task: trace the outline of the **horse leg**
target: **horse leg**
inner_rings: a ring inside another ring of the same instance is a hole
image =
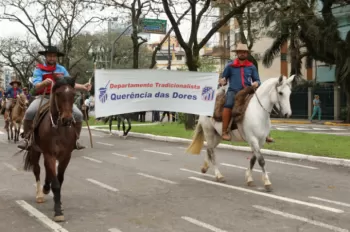
[[[264,181],[264,186],[267,192],[268,190],[268,192],[272,191],[272,185],[269,179],[269,177],[266,171],[265,166],[265,161],[263,156],[260,152],[259,150],[258,155],[259,153],[258,162],[263,172],[262,177],[263,183]]]
[[[112,135],[112,131],[111,133],[112,127],[113,118],[111,115],[109,118],[109,129],[110,135]]]
[[[125,119],[123,118],[122,124],[123,132],[123,136],[126,136],[125,123]]]
[[[246,176],[246,181],[248,186],[253,187],[254,185],[254,181],[252,175],[252,171],[256,161],[256,156],[253,152],[253,156],[250,160],[250,166],[246,171],[245,178]]]
[[[45,202],[44,196],[41,185],[40,178],[40,171],[41,169],[39,163],[41,153],[37,152],[35,152],[32,148],[31,150],[32,156],[33,172],[35,176],[36,180],[36,201],[37,203],[41,203]]]
[[[51,183],[53,179],[53,175],[51,173],[51,169],[50,162],[52,161],[45,159],[45,154],[44,156],[44,162],[46,173],[45,182],[43,186],[43,192],[46,196],[47,195],[50,193],[51,185]]]
[[[53,155],[49,154],[44,154],[47,174],[46,177],[48,178],[44,181],[46,186],[49,178],[47,177],[51,177],[51,189],[53,193],[54,197],[54,210],[55,212],[54,217],[54,221],[56,222],[60,222],[64,221],[64,216],[62,211],[61,200],[61,186],[57,176],[56,175],[56,159]],[[59,166],[62,163],[60,162]]]
[[[221,182],[225,182],[224,176],[222,175],[217,166],[216,162],[216,158],[214,148],[220,143],[221,139],[220,135],[216,133],[215,128],[209,128],[205,126],[203,129],[204,135],[207,141],[207,156],[205,160],[204,164],[202,168],[202,173],[205,169],[209,169],[208,160],[213,166],[216,178],[217,181]]]
[[[128,128],[126,132],[125,131],[125,135],[126,137],[131,129],[131,122],[130,118],[128,118],[126,119],[128,124]]]

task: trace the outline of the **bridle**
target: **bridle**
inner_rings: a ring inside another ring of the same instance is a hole
[[[52,113],[51,108],[52,107],[51,104],[53,96],[55,93],[52,92],[54,84],[55,83],[51,82],[50,96],[49,105],[50,118],[52,126],[57,129],[60,119],[62,124],[62,119],[60,117],[61,113],[59,109],[56,96],[54,96],[54,103],[56,110],[58,113],[57,119],[56,121],[56,125],[54,122]],[[72,125],[72,122],[73,122],[75,125],[76,121],[74,117],[74,114],[72,114],[72,121],[71,120],[69,123],[69,127],[73,126]]]
[[[255,95],[257,99],[259,104],[263,109],[265,111],[270,115],[272,112],[272,111],[277,114],[281,117],[283,116],[282,113],[282,107],[280,102],[280,98],[279,95],[278,90],[277,88],[283,84],[281,83],[279,83],[275,85],[275,89],[277,96],[277,100],[279,108],[277,112],[274,108],[274,106],[271,111],[270,113],[262,104],[257,94],[256,95],[256,90],[254,87],[254,95]]]

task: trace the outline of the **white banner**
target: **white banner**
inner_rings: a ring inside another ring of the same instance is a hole
[[[141,69],[137,70],[126,69],[122,70],[95,70],[95,113],[96,117],[102,117],[119,114],[144,111],[153,111],[151,110],[189,113],[203,115],[212,116],[214,110],[218,77],[217,73],[209,73],[160,70]]]

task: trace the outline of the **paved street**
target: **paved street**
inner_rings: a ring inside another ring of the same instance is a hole
[[[213,177],[213,169],[209,169],[207,176],[199,173],[205,153],[200,156],[184,154],[185,145],[132,138],[124,139],[93,131],[94,148],[75,152],[66,172],[62,193],[62,200],[66,221],[57,225],[49,220],[53,217],[53,203],[52,196],[47,196],[44,204],[35,203],[35,181],[33,173],[22,171],[22,156],[12,156],[17,150],[12,142],[8,143],[4,134],[0,136],[0,171],[1,175],[0,192],[0,231],[9,232],[40,232],[44,231],[79,232],[202,232],[208,231],[221,232],[227,231],[234,232],[293,232],[297,231],[318,232],[332,231],[345,232],[350,230],[350,187],[349,183],[350,169],[309,162],[270,157],[266,156],[266,167],[275,191],[267,194],[262,187],[260,168],[257,163],[254,174],[256,187],[248,188],[244,182],[244,172],[249,162],[250,153],[217,150],[217,160],[220,170],[226,179],[226,183],[217,183]],[[84,129],[82,137],[82,144],[89,145],[88,133]],[[41,176],[44,180],[44,168],[41,160]],[[3,131],[3,121],[0,121],[0,130]]]

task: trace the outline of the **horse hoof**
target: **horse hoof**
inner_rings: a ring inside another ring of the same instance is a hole
[[[265,185],[265,190],[268,192],[272,192],[272,186],[270,183],[269,185]]]
[[[217,182],[221,182],[221,183],[225,182],[225,178],[222,176],[220,177],[216,177]]]
[[[45,201],[44,197],[37,197],[36,200],[36,202],[40,204],[40,203],[44,203]]]
[[[202,173],[206,173],[208,169],[209,168],[202,167],[201,170]]]
[[[46,190],[43,188],[42,190],[45,195],[48,195],[50,192],[50,190]]]
[[[255,185],[253,181],[248,181],[247,184],[247,186],[251,187],[255,187]]]
[[[55,216],[54,219],[55,222],[61,222],[65,221],[64,216],[65,215],[61,215],[59,216]]]

